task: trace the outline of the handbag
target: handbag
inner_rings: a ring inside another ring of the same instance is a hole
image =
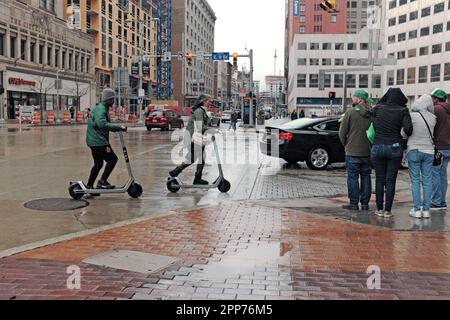
[[[206,143],[207,142],[206,139],[203,134],[197,131],[197,128],[196,121],[194,121],[194,132],[191,139],[192,143],[196,144],[197,145],[204,146]]]
[[[367,137],[370,143],[373,145],[375,138],[375,129],[374,124],[372,121],[369,127],[366,131]]]
[[[433,143],[434,149],[434,153],[433,166],[440,166],[442,162],[443,155],[437,148],[435,144],[435,140],[433,135],[427,122],[424,116],[419,112],[418,113],[420,114],[424,121],[426,125]]]

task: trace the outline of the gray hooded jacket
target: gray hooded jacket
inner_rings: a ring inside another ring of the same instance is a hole
[[[434,154],[434,149],[432,139],[423,118],[420,114],[422,114],[427,122],[430,129],[433,134],[437,120],[435,115],[433,114],[434,108],[432,99],[430,95],[426,94],[419,98],[412,106],[410,115],[412,120],[413,127],[413,131],[412,135],[408,138],[408,152],[413,150],[417,150],[426,153]]]

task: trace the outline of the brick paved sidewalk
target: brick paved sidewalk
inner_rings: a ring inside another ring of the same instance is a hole
[[[351,223],[285,209],[271,208],[243,203],[234,203],[155,218],[134,224],[66,241],[12,256],[0,260],[0,299],[262,299],[450,299],[450,234],[443,232],[398,232],[365,225]],[[159,273],[148,275],[81,263],[83,259],[111,249],[123,249],[177,257],[180,261]],[[81,290],[70,290],[66,288],[67,275],[66,270],[69,265],[78,265],[81,269]],[[366,270],[372,264],[381,268],[381,290],[369,290],[366,285],[367,277]]]

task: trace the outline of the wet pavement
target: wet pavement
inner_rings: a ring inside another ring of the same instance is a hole
[[[232,187],[229,193],[223,195],[217,190],[202,191],[182,190],[174,195],[166,190],[167,172],[175,166],[171,160],[171,152],[177,144],[177,134],[133,128],[125,135],[136,180],[144,187],[144,195],[139,199],[132,199],[126,194],[82,198],[89,202],[88,207],[65,211],[41,211],[25,208],[24,204],[31,200],[49,198],[56,204],[69,198],[67,190],[69,182],[86,178],[92,164],[89,152],[84,143],[85,131],[84,126],[25,128],[16,127],[0,128],[0,175],[4,186],[0,191],[0,259],[0,286],[0,299],[303,299],[450,299],[450,219],[447,212],[433,212],[430,220],[413,219],[407,216],[412,204],[407,170],[399,172],[393,219],[379,219],[372,212],[351,212],[340,208],[347,200],[345,170],[339,163],[322,172],[311,171],[302,163],[295,167],[289,167],[268,157],[258,156],[252,144],[258,139],[256,133],[240,128],[236,134],[227,138],[241,144],[251,141],[239,154],[219,141],[222,156],[243,157],[248,163],[224,163],[224,172]],[[111,250],[123,250],[164,256],[178,261],[156,273],[145,274],[85,263],[92,257]],[[119,162],[110,180],[119,186],[127,177],[117,135],[112,138],[112,144],[119,158]],[[66,287],[67,266],[80,266],[82,275],[81,290],[71,290]],[[367,268],[374,265],[381,268],[381,290],[367,289]],[[205,177],[211,182],[217,177],[217,167],[212,163],[205,167]],[[182,174],[183,181],[193,179],[194,166]],[[213,152],[207,150],[210,160]]]

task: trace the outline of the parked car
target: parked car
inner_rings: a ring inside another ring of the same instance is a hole
[[[260,142],[261,151],[266,155],[278,157],[283,159],[289,163],[296,163],[302,161],[306,161],[307,166],[313,170],[325,170],[330,163],[345,162],[345,151],[343,146],[340,141],[338,133],[340,125],[340,117],[328,117],[326,118],[303,118],[295,120],[279,126],[272,126],[266,127],[266,131]]]
[[[221,122],[223,123],[231,120],[231,111],[226,111],[222,112]]]
[[[163,130],[169,131],[175,128],[184,128],[184,123],[180,116],[176,111],[172,110],[155,110],[153,111],[148,111],[146,114],[145,124],[149,132],[154,128],[160,128],[162,132]]]
[[[214,112],[207,112],[208,118],[208,125],[209,127],[216,126],[220,127],[220,121],[221,123],[219,116],[218,118]]]

